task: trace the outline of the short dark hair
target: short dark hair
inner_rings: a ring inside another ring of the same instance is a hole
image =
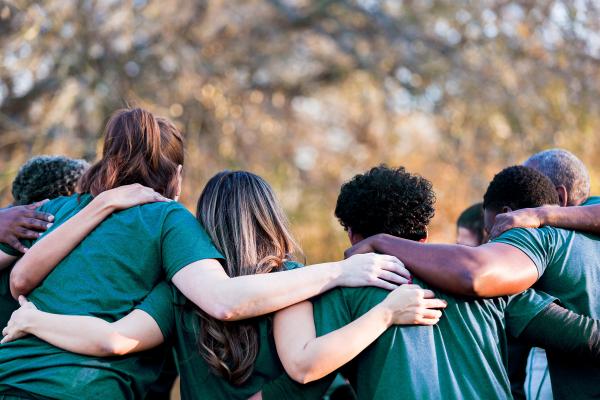
[[[545,205],[555,205],[559,203],[559,198],[553,183],[550,179],[535,169],[519,165],[506,168],[494,176],[484,196],[483,207],[490,210],[499,211],[504,207],[509,207],[513,210],[534,207],[539,207]]]
[[[427,237],[427,227],[434,214],[435,195],[430,182],[421,176],[408,173],[404,167],[392,168],[382,165],[371,169],[366,173],[357,175],[341,187],[335,210],[335,214],[344,228],[349,229],[365,238],[380,233],[384,233],[412,240],[419,240]]]
[[[68,196],[75,193],[78,182],[81,177],[90,165],[84,160],[73,159],[62,156],[49,156],[43,155],[34,157],[25,163],[20,169],[12,184],[12,192],[15,205],[24,205],[47,199],[51,199],[62,196]]]
[[[476,235],[479,242],[483,242],[484,230],[483,207],[483,203],[479,202],[470,206],[462,212],[458,218],[457,223],[457,227],[462,227],[467,229],[472,232]]]

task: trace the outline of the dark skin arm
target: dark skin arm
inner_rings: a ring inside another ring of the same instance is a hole
[[[490,237],[493,238],[512,228],[538,228],[545,225],[555,227],[592,233],[597,235],[600,234],[600,205],[591,205],[589,206],[575,206],[567,207],[547,206],[536,208],[527,208],[501,214],[497,215],[495,221],[494,226],[490,233]]]
[[[0,242],[7,244],[22,253],[26,253],[27,249],[18,239],[29,239],[36,240],[41,234],[41,232],[45,231],[53,220],[53,216],[47,213],[37,211],[35,210],[46,202],[44,201],[28,205],[11,207],[0,210]]]
[[[471,247],[459,245],[426,244],[379,233],[358,243],[346,251],[346,257],[359,253],[376,252],[395,256],[401,260],[412,273],[428,283],[455,295],[482,297],[494,297],[519,293],[533,285],[538,280],[538,272],[536,266],[526,254],[512,246],[500,243],[490,243],[477,247]]]

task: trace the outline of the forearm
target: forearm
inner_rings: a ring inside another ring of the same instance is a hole
[[[68,220],[37,242],[15,265],[11,273],[10,286],[11,292],[15,300],[20,295],[25,295],[38,286],[53,269],[94,229],[107,217],[112,213],[112,209],[106,202],[99,200],[91,203],[74,216]]]
[[[406,267],[415,275],[432,285],[451,293],[464,296],[487,297],[494,297],[519,293],[528,288],[538,279],[537,269],[529,257],[519,250],[512,246],[500,243],[490,243],[476,247],[458,245],[436,244],[425,244],[395,237],[390,235],[377,235],[369,239],[372,247],[378,252],[395,256],[405,263]]]
[[[600,322],[589,317],[577,314],[556,304],[552,303],[535,317],[527,326],[519,338],[528,341],[533,345],[553,351],[557,351],[577,357],[582,357],[596,362],[600,361]]]
[[[25,331],[52,345],[71,352],[85,355],[103,357],[119,354],[125,354],[137,346],[137,341],[125,337],[115,332],[110,323],[98,318],[86,316],[71,316],[48,313],[36,310],[29,319]]]
[[[592,205],[588,206],[558,207],[544,207],[535,209],[541,224],[554,227],[588,232],[596,234],[600,234],[600,205]]]
[[[481,265],[475,256],[472,248],[466,246],[435,244],[425,244],[388,235],[378,235],[373,238],[372,246],[378,252],[395,256],[405,263],[411,272],[431,285],[439,287],[453,294],[472,296],[477,295],[474,286],[474,278]]]
[[[392,320],[392,312],[381,305],[377,305],[364,315],[343,327],[327,334],[310,340],[301,348],[299,348],[294,356],[295,368],[294,379],[301,383],[308,383],[324,377],[335,371],[353,359],[373,342],[390,327]]]
[[[243,276],[232,278],[225,276],[215,280],[210,284],[206,284],[207,280],[201,275],[195,275],[199,268],[206,270],[212,267],[199,265],[195,267],[190,266],[176,274],[173,278],[173,282],[184,295],[199,307],[216,319],[232,321],[250,318],[271,313],[323,293],[339,285],[339,281],[342,274],[342,264],[338,262],[309,266],[288,271]]]

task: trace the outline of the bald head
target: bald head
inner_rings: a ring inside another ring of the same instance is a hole
[[[583,162],[570,152],[562,149],[553,149],[540,152],[530,157],[523,165],[537,170],[549,178],[553,183],[557,189],[562,205],[572,206],[581,204],[589,197],[590,191],[590,179],[588,171]]]

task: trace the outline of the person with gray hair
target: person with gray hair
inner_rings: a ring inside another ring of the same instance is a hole
[[[590,194],[590,177],[587,169],[583,162],[572,153],[563,149],[556,148],[543,151],[535,154],[525,161],[523,165],[537,170],[549,178],[554,184],[559,195],[560,206],[573,206],[580,205],[586,201]]]

